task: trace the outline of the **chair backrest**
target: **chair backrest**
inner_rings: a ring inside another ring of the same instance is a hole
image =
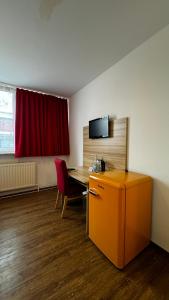
[[[68,189],[68,173],[66,163],[64,160],[59,159],[55,159],[55,163],[57,176],[57,185],[59,192],[64,193],[66,196]]]

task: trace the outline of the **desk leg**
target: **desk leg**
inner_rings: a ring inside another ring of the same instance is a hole
[[[86,199],[86,233],[88,236],[89,232],[89,195],[87,192]]]

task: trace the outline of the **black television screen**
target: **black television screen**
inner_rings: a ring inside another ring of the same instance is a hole
[[[108,116],[104,116],[106,117],[96,119],[89,121],[89,138],[93,139],[98,138],[104,138],[109,137],[109,118]]]

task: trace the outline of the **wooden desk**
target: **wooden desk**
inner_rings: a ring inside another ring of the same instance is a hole
[[[88,186],[89,180],[89,173],[88,168],[84,167],[77,167],[76,170],[73,170],[69,171],[69,176],[73,178],[78,181],[79,181],[79,183],[85,186]]]
[[[86,188],[88,191],[89,179],[89,174],[90,176],[88,169],[89,168],[83,167],[77,167],[76,170],[73,170],[69,171],[69,176],[76,180],[78,182],[82,185],[86,187]],[[88,230],[89,226],[88,221],[88,192],[87,192],[86,199],[86,232],[88,235]]]

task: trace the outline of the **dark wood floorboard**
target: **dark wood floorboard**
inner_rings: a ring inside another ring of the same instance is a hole
[[[69,207],[67,211],[68,219],[61,219],[60,214],[60,210],[54,210],[54,204],[56,196],[56,190],[51,190],[26,195],[18,196],[14,198],[0,199],[0,300],[35,300],[74,299],[100,299],[104,300],[108,299],[131,300],[137,299],[144,300],[169,300],[169,254],[164,251],[157,246],[152,244],[146,249],[122,271],[115,268],[102,254],[87,237],[85,231],[85,220],[83,210],[78,207]]]

